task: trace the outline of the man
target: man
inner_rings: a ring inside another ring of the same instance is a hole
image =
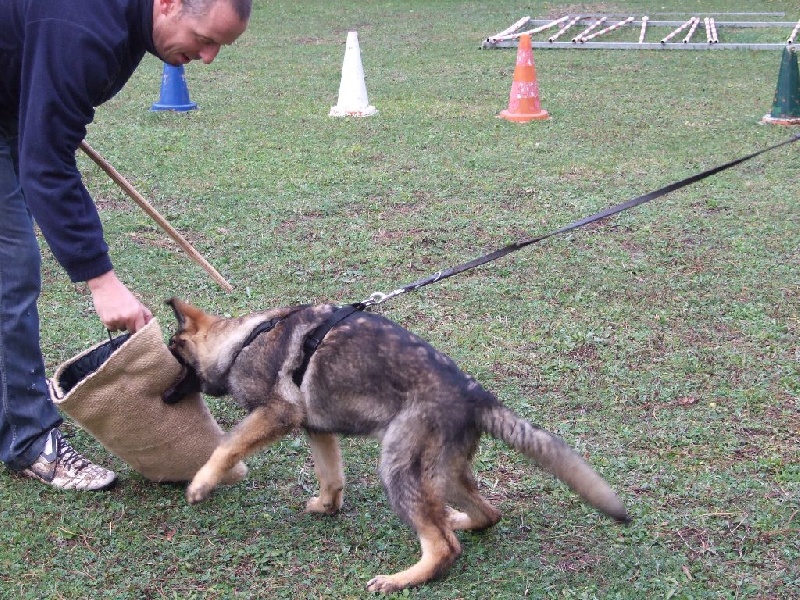
[[[59,488],[86,490],[106,489],[114,483],[116,475],[80,456],[58,432],[62,419],[49,397],[40,343],[37,304],[41,284],[40,253],[32,224],[35,220],[54,255],[74,282],[87,282],[98,317],[109,330],[138,331],[153,315],[115,275],[97,212],[76,168],[75,154],[98,105],[108,100],[123,87],[147,51],[169,64],[180,65],[198,59],[211,64],[222,46],[231,44],[246,30],[253,0],[0,0],[0,239],[0,458],[11,470]]]

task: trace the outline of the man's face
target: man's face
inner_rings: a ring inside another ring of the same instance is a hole
[[[156,50],[163,61],[174,66],[185,64],[193,60],[201,60],[207,64],[212,62],[223,45],[230,45],[246,30],[247,22],[241,21],[227,0],[216,0],[204,16],[192,16],[183,11],[182,0],[154,0],[153,37]]]

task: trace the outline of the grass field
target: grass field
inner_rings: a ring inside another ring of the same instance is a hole
[[[224,292],[82,154],[78,161],[101,212],[117,272],[156,313],[166,336],[174,324],[165,299],[175,295],[224,315],[301,302],[352,302],[401,285],[786,139],[799,130],[758,123],[773,105],[781,51],[699,51],[535,50],[541,104],[553,118],[522,125],[495,118],[507,105],[515,61],[514,50],[480,50],[482,40],[524,16],[551,17],[580,12],[632,15],[716,15],[718,20],[799,20],[800,9],[790,1],[627,2],[591,4],[392,0],[343,3],[301,0],[256,3],[250,30],[211,65],[188,65],[187,85],[200,110],[184,114],[149,112],[159,93],[162,64],[149,56],[124,91],[99,109],[87,138],[236,287]],[[485,439],[474,462],[483,491],[505,514],[489,532],[459,534],[465,552],[444,579],[401,595],[446,599],[523,598],[800,598],[800,271],[799,144],[791,145],[629,212],[531,247],[486,266],[386,302],[378,311],[429,339],[524,417],[558,434],[580,451],[623,497],[635,521],[623,528],[600,517],[557,482],[502,444]],[[10,598],[362,598],[370,577],[406,567],[418,556],[417,537],[390,512],[376,475],[377,444],[345,439],[346,505],[337,518],[320,518],[301,511],[315,484],[307,443],[298,434],[249,459],[250,477],[193,508],[185,503],[182,487],[150,484],[69,420],[63,425],[76,447],[120,472],[120,484],[108,494],[62,494],[0,472],[0,596]],[[85,288],[73,285],[45,249],[42,334],[48,370],[105,337]],[[336,103],[347,31],[358,31],[369,101],[380,111],[367,119],[334,119],[327,112]],[[224,429],[243,415],[226,400],[208,399]],[[736,33],[758,41],[782,42],[790,31],[769,29]]]

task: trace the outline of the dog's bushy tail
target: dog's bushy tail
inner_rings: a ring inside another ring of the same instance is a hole
[[[526,421],[501,404],[495,404],[483,411],[481,421],[483,430],[490,435],[507,443],[533,460],[542,468],[555,476],[566,484],[591,506],[620,522],[629,522],[625,507],[604,479],[591,468],[573,449],[557,436]]]

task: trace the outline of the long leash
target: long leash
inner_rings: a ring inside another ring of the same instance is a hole
[[[397,296],[445,279],[495,260],[516,251],[554,236],[568,232],[643,204],[699,181],[770,151],[799,140],[800,133],[789,139],[716,167],[707,170],[656,190],[608,208],[545,234],[513,243],[480,257],[434,274],[387,293],[375,292],[363,301],[337,307],[331,315],[307,336],[303,344],[301,365],[293,372],[293,381],[300,387],[312,356],[328,334],[330,330],[353,314],[382,303]],[[254,332],[253,337],[259,333]]]
[[[374,292],[366,299],[353,305],[357,311],[377,305],[397,296],[445,279],[503,257],[511,253],[554,236],[560,235],[651,201],[677,190],[695,183],[763,154],[799,140],[800,133],[788,139],[740,158],[691,176],[661,188],[608,208],[559,228],[539,236],[515,242],[485,255],[448,269],[439,271],[429,276],[387,293]]]

